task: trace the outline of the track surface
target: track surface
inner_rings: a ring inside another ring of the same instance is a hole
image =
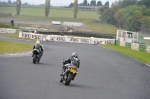
[[[27,56],[15,57],[7,57],[1,56],[0,59],[0,99],[150,99],[150,68],[142,63],[116,52],[94,45],[90,45],[67,43],[45,42],[42,42],[45,48],[44,56],[43,56],[40,64],[33,64],[31,55]],[[60,78],[60,73],[62,66],[62,62],[63,58],[68,58],[74,51],[78,52],[79,56],[81,60],[81,66],[78,70],[79,74],[76,76],[75,81],[71,82],[70,86],[66,86],[59,82]],[[24,43],[28,43],[33,44],[34,42],[29,41],[5,39],[5,40],[10,41]]]

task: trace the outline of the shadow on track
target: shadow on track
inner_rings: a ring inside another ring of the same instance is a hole
[[[93,86],[90,85],[86,86],[88,85],[78,84],[74,84],[72,83],[68,86],[66,87],[69,87],[78,88],[91,90],[100,90],[99,87],[97,87],[93,85]]]
[[[37,63],[33,65],[36,65],[41,66],[39,65],[44,66],[49,66],[53,67],[54,65],[53,64],[45,63]],[[33,64],[33,63],[32,62],[32,64]]]

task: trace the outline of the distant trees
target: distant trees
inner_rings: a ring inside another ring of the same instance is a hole
[[[97,4],[97,6],[102,6],[103,5],[101,1],[98,1]]]
[[[91,0],[89,3],[87,0],[83,0],[83,2],[77,5],[82,6],[103,6],[102,2],[100,0],[96,2],[96,0]],[[104,5],[104,6],[108,6],[109,8],[109,1],[107,1]]]
[[[100,1],[95,2],[97,1],[95,0],[91,0],[89,3],[87,0],[83,0],[83,2],[77,5],[82,6],[103,6],[102,2]],[[107,1],[104,6],[108,6],[109,8],[109,1]],[[69,6],[70,6],[70,5],[69,4]]]
[[[8,0],[8,4],[12,4],[11,0]]]
[[[16,1],[14,1],[13,4],[16,4]]]
[[[150,0],[139,0],[138,4],[141,5],[145,5],[146,7],[150,7]]]
[[[45,16],[48,17],[50,9],[50,0],[45,0]]]
[[[8,0],[8,2],[2,1],[0,1],[0,4],[16,4],[15,0],[13,3],[11,0]]]
[[[105,4],[105,6],[109,7],[109,2],[108,0]]]
[[[69,6],[71,9],[73,7],[73,3],[71,2]]]
[[[20,14],[21,4],[21,0],[16,0],[16,10],[18,16]]]
[[[77,18],[78,8],[78,0],[74,0],[74,18]]]
[[[93,6],[96,6],[96,0],[91,0],[90,4]]]
[[[119,28],[122,28],[126,30],[133,31],[141,31],[147,33],[149,33],[150,35],[150,7],[149,3],[150,5],[150,0],[119,0],[118,2],[112,3],[111,8],[107,7],[109,6],[106,7],[106,3],[105,2],[105,7],[99,9],[100,18],[101,22],[108,23],[114,25]]]
[[[84,0],[83,2],[83,6],[87,6],[88,4],[87,0]]]

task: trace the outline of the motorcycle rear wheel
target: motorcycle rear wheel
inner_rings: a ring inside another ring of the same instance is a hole
[[[33,63],[36,64],[36,55],[33,55]]]

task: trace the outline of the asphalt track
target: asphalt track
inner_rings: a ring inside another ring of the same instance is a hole
[[[68,43],[46,42],[42,42],[45,48],[44,56],[42,58],[40,64],[33,64],[31,55],[26,56],[14,57],[8,57],[0,56],[0,99],[150,99],[150,67],[133,59],[111,50],[107,49],[94,45],[78,44]],[[78,53],[81,60],[81,65],[78,70],[79,74],[76,76],[75,81],[71,82],[70,86],[66,86],[59,82],[60,78],[60,74],[62,63],[63,58],[68,58],[74,51]],[[4,40],[23,43],[28,43],[32,44],[35,42],[30,41],[16,40],[0,38],[0,40]]]

